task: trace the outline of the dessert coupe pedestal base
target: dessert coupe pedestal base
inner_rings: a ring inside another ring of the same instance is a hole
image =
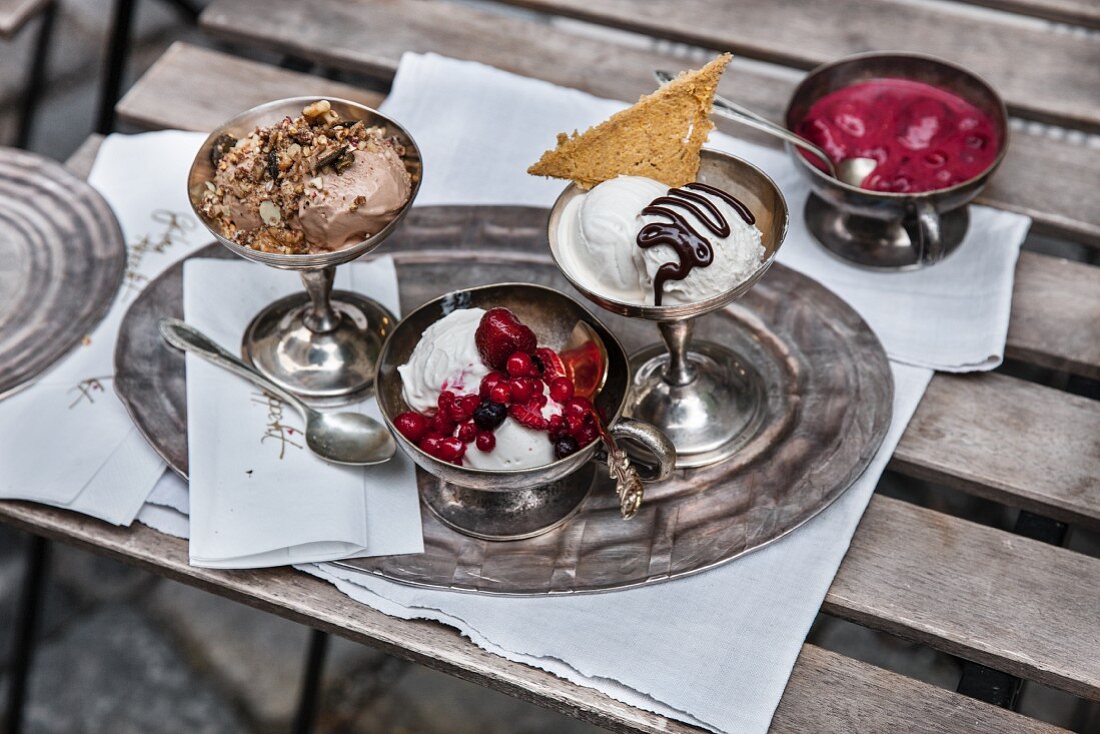
[[[749,342],[765,352],[773,375],[761,374],[770,416],[731,459],[701,469],[678,469],[670,480],[650,487],[635,518],[623,521],[607,469],[593,464],[595,480],[574,514],[555,529],[529,539],[495,543],[452,531],[431,511],[424,511],[424,554],[358,559],[345,563],[392,580],[422,586],[508,595],[593,592],[654,583],[694,573],[729,561],[795,530],[838,498],[865,469],[885,435],[891,415],[893,384],[887,357],[870,329],[846,303],[809,278],[777,265],[742,300],[698,320],[697,339],[739,352]],[[392,241],[404,311],[457,288],[500,282],[540,283],[573,292],[545,250],[546,210],[520,207],[427,207],[414,211]],[[162,344],[155,325],[162,316],[182,317],[182,265],[177,265],[147,287],[126,316],[116,352],[116,388],[140,429],[176,472],[187,474],[184,362],[181,353]],[[654,338],[652,323],[600,313],[600,317],[629,350],[640,351]],[[434,476],[418,472],[421,494],[428,506],[449,498]],[[222,248],[210,247],[195,256],[232,257]]]

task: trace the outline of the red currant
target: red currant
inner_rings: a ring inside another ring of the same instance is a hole
[[[434,431],[444,436],[451,436],[455,428],[455,424],[445,412],[441,410],[431,419],[430,430]]]
[[[588,414],[592,410],[592,406],[591,402],[584,398],[580,397],[574,397],[564,404],[563,412],[567,417],[574,416],[582,418]]]
[[[526,378],[519,377],[512,380],[510,384],[510,395],[512,403],[526,403],[533,395],[530,383]]]
[[[453,463],[461,464],[461,459],[465,452],[466,446],[461,440],[452,437],[441,439],[439,443],[439,453],[438,458]]]
[[[580,447],[586,446],[598,438],[599,433],[594,423],[585,422],[579,429],[572,433],[577,442]]]
[[[419,448],[429,455],[437,458],[441,458],[442,442],[445,439],[435,436],[427,436],[418,443]]]
[[[419,413],[408,411],[397,416],[394,422],[398,431],[410,441],[416,443],[422,438],[428,430],[430,425],[430,420],[425,416]]]
[[[508,382],[502,380],[492,387],[489,394],[489,399],[493,402],[505,405],[509,403],[511,394],[510,390],[510,386]]]
[[[440,411],[446,412],[453,403],[455,399],[455,394],[448,390],[442,390],[437,400],[437,404]]]
[[[483,378],[480,384],[479,393],[481,398],[486,399],[490,398],[490,392],[494,386],[507,378],[504,374],[498,371],[492,371]]]
[[[495,437],[493,433],[488,431],[479,432],[476,438],[476,447],[481,451],[487,453],[492,451],[495,447]]]
[[[480,396],[471,394],[457,397],[450,406],[448,412],[450,418],[456,423],[463,423],[469,420],[480,403]]]
[[[529,376],[537,373],[534,363],[529,355],[523,352],[518,351],[509,356],[505,364],[505,368],[508,374],[513,377]]]
[[[574,386],[571,380],[564,378],[553,379],[550,385],[550,397],[555,401],[559,403],[564,404],[574,397]]]

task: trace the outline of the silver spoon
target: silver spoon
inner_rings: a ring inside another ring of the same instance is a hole
[[[348,465],[369,465],[383,463],[392,458],[396,451],[396,443],[388,430],[370,417],[354,412],[322,413],[305,404],[301,399],[275,384],[193,327],[177,319],[164,317],[159,324],[161,335],[169,344],[179,349],[193,352],[210,362],[252,382],[266,391],[278,396],[301,413],[306,422],[305,436],[307,446],[315,455],[329,462]]]
[[[713,108],[723,116],[777,137],[805,150],[824,162],[831,176],[847,184],[858,187],[877,165],[877,161],[873,158],[859,157],[848,158],[835,165],[823,149],[781,126],[776,124],[752,111],[719,95],[714,95]],[[666,71],[658,70],[653,73],[658,81],[663,84],[673,79],[674,75]]]

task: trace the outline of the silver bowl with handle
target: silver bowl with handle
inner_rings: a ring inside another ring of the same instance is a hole
[[[1009,140],[1008,115],[1002,99],[988,83],[966,69],[931,56],[909,53],[867,53],[846,57],[814,69],[797,86],[784,114],[785,125],[795,131],[813,104],[826,95],[857,83],[884,78],[916,80],[945,90],[971,103],[993,120],[1001,142],[997,156],[983,172],[966,181],[945,188],[919,193],[896,193],[872,191],[841,182],[814,165],[789,143],[785,147],[800,172],[808,179],[813,192],[805,207],[806,223],[811,233],[828,251],[850,263],[879,270],[913,270],[940,262],[961,244],[968,226],[967,204],[982,191],[1005,156]]]
[[[490,540],[511,540],[536,536],[563,524],[580,506],[591,489],[599,461],[607,459],[599,439],[571,455],[540,467],[516,470],[484,470],[445,462],[424,452],[394,427],[395,417],[409,409],[403,397],[403,382],[397,367],[407,363],[426,328],[457,309],[502,307],[510,310],[537,335],[539,345],[559,350],[565,345],[578,322],[583,321],[602,341],[607,357],[607,378],[592,402],[606,419],[606,430],[616,440],[631,444],[642,455],[634,460],[643,481],[661,481],[673,472],[674,450],[666,438],[651,425],[622,417],[629,389],[629,369],[626,354],[616,337],[580,304],[559,291],[547,287],[520,283],[507,283],[472,288],[445,294],[419,307],[396,325],[382,349],[376,381],[378,401],[383,418],[401,447],[425,473],[418,482],[424,504],[447,525],[467,535]]]
[[[336,266],[355,260],[377,248],[389,237],[413,205],[422,179],[422,163],[419,148],[406,130],[382,113],[360,104],[331,97],[295,97],[268,102],[236,115],[213,131],[198,150],[188,176],[188,196],[194,212],[221,244],[241,257],[276,268],[299,271],[306,292],[279,299],[258,313],[244,332],[242,350],[245,358],[274,383],[313,403],[331,404],[354,402],[365,396],[372,386],[382,342],[397,319],[389,311],[373,299],[345,290],[332,291]],[[223,134],[239,139],[261,126],[269,126],[285,118],[302,116],[303,107],[327,99],[341,120],[362,121],[369,127],[379,126],[404,147],[403,161],[412,181],[409,199],[380,230],[358,242],[332,251],[304,254],[269,253],[243,246],[226,237],[217,223],[205,217],[201,205],[208,182],[213,182],[215,170],[211,151]]]

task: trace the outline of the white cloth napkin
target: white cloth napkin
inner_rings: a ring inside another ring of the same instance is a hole
[[[183,184],[193,156],[204,136],[190,133],[164,132],[133,136],[110,135],[101,146],[88,181],[104,195],[119,221],[130,251],[126,279],[109,312],[85,342],[30,387],[0,403],[0,498],[33,500],[95,516],[115,524],[129,525],[164,470],[163,462],[134,427],[112,388],[114,347],[123,315],[143,286],[171,264],[211,239],[191,213]]]
[[[262,567],[350,557],[423,552],[418,496],[412,462],[401,452],[385,465],[363,468],[337,466],[318,459],[304,446],[302,418],[281,401],[192,353],[186,354],[191,527],[190,558],[192,565],[225,568]],[[248,323],[264,306],[281,297],[303,291],[298,274],[240,261],[193,259],[184,265],[184,309],[186,321],[234,352]],[[392,258],[386,257],[366,263],[353,263],[337,269],[335,288],[369,294],[393,312],[399,312],[397,280]],[[351,407],[381,420],[377,404],[373,398]]]
[[[893,360],[948,371],[986,370],[998,366],[1003,358],[1016,260],[1031,220],[1025,216],[973,205],[970,225],[966,239],[948,259],[934,267],[914,272],[881,274],[850,266],[832,257],[810,237],[801,215],[810,189],[784,153],[715,132],[707,145],[745,158],[767,172],[783,190],[790,212],[790,230],[777,260],[816,279],[845,298],[873,327]],[[529,176],[524,170],[555,142],[556,133],[587,128],[627,105],[476,64],[432,55],[405,54],[383,110],[408,128],[428,162],[417,204],[520,204],[549,207],[565,185],[560,181]]]

